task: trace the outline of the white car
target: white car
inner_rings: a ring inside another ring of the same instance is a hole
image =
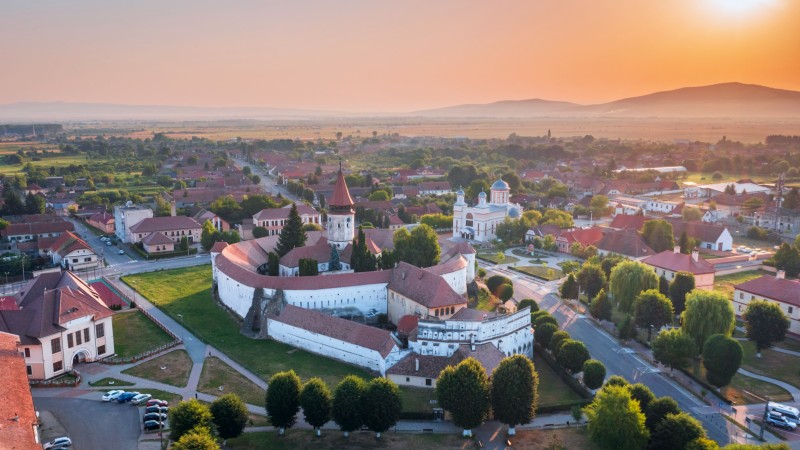
[[[111,390],[102,396],[102,400],[108,402],[115,400],[126,391],[122,390]]]
[[[125,253],[125,251],[121,249],[116,252],[120,255],[124,255]]]
[[[45,450],[56,447],[68,447],[72,445],[72,442],[70,438],[65,436],[62,436],[44,444],[44,448]]]
[[[146,402],[152,398],[152,394],[148,394],[144,393],[146,394],[140,394],[136,396],[131,400],[132,404],[138,405]]]

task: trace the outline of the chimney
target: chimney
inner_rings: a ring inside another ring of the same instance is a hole
[[[682,252],[680,250],[680,246],[674,246],[674,250],[673,248],[674,254],[678,254]]]
[[[697,262],[699,258],[699,252],[697,251],[692,251],[691,256],[693,261]]]
[[[419,370],[419,359],[417,358],[415,358],[415,371],[418,372]]]
[[[778,270],[776,273],[776,278],[779,279],[785,279],[785,270]]]
[[[170,214],[172,217],[176,216],[176,203],[174,199],[170,202]]]

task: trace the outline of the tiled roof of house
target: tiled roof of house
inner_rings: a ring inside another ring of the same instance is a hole
[[[57,253],[63,257],[64,257],[77,250],[87,250],[93,253],[95,253],[91,246],[70,231],[66,231],[49,246],[50,253]]]
[[[617,214],[613,219],[609,226],[611,228],[621,230],[637,230],[637,231],[642,229],[645,221],[650,220],[643,216],[635,215]]]
[[[0,233],[4,236],[35,235],[46,233],[61,233],[65,231],[74,231],[74,226],[71,222],[63,221],[26,223],[14,223],[10,224],[3,230]]]
[[[498,367],[500,363],[505,357],[503,353],[491,343],[483,343],[485,344],[476,345],[473,351],[469,345],[465,344],[461,344],[456,351],[450,358],[449,365],[456,365],[465,359],[471,357],[477,359],[481,364],[486,372],[487,376],[491,376],[494,369]]]
[[[401,261],[392,272],[389,284],[390,289],[428,308],[465,304],[467,300],[454,291],[441,276]]]
[[[398,334],[405,335],[407,336],[411,333],[417,328],[419,320],[419,316],[415,315],[406,315],[401,317],[397,324],[397,330]]]
[[[199,229],[203,227],[195,219],[184,216],[167,216],[165,217],[157,217],[147,218],[137,223],[130,227],[131,233],[148,233],[178,230],[193,229]]]
[[[4,443],[3,448],[26,450],[41,450],[41,444],[37,444],[34,434],[34,427],[38,422],[26,373],[26,364],[18,349],[19,337],[13,334],[0,332],[0,379],[3,383],[2,394],[0,398],[0,417],[2,421],[0,428],[0,443]]]
[[[149,246],[156,245],[164,245],[175,244],[172,240],[160,232],[152,232],[142,239],[142,243]]]
[[[696,261],[692,255],[677,253],[673,250],[665,250],[665,251],[643,259],[641,263],[675,272],[681,271],[691,273],[695,275],[713,273],[715,272],[714,266],[700,257]]]
[[[327,243],[327,239],[322,239],[315,244],[310,246],[296,247],[280,258],[280,265],[291,268],[299,267],[299,263],[301,259],[310,259],[315,260],[319,263],[325,263],[330,261],[331,255],[331,246]]]
[[[222,241],[216,241],[210,250],[211,253],[219,253],[223,250],[228,247],[229,243]]]
[[[593,227],[588,229],[578,229],[562,231],[558,239],[565,240],[569,243],[577,242],[583,245],[594,245],[603,237],[603,233],[601,229],[597,227]]]
[[[441,371],[451,364],[451,357],[439,356],[423,355],[415,353],[410,353],[387,370],[387,374],[407,376],[413,376],[434,379],[438,379]],[[419,368],[417,371],[417,363]]]
[[[98,223],[107,224],[114,221],[114,217],[112,214],[105,212],[99,212],[91,215],[88,220],[94,222]]]
[[[265,220],[275,220],[288,219],[292,205],[287,205],[280,208],[271,208],[263,209],[254,215],[254,219],[258,221]],[[305,204],[300,203],[296,205],[299,216],[308,215],[319,215],[319,212],[312,207]]]
[[[666,219],[673,226],[673,233],[677,238],[685,231],[688,236],[703,242],[716,242],[720,237],[726,228],[722,226],[701,222],[686,222],[679,219]]]
[[[388,331],[351,321],[327,315],[314,310],[301,308],[286,304],[278,314],[270,315],[269,319],[284,323],[314,333],[377,351],[385,358],[396,346],[395,342]]]
[[[605,234],[602,239],[595,244],[598,249],[603,251],[634,258],[639,258],[655,254],[655,252],[649,247],[634,229],[619,231],[610,231]]]
[[[768,275],[748,281],[734,286],[734,288],[740,290],[766,298],[782,302],[796,307],[800,307],[800,281],[796,280],[789,280]]]
[[[45,337],[64,331],[62,324],[82,317],[91,316],[96,320],[110,316],[112,312],[105,306],[100,297],[88,284],[70,272],[62,273],[43,273],[26,284],[17,295],[17,302],[21,309],[17,311],[0,311],[0,331],[8,332],[19,335],[23,344],[37,343],[39,338]]]

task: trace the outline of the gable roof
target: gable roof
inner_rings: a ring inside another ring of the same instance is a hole
[[[734,286],[734,288],[740,290],[766,298],[774,300],[794,306],[800,307],[800,281],[796,280],[789,280],[768,275],[763,276]]]
[[[172,240],[160,232],[154,232],[147,235],[142,241],[143,244],[148,246],[153,245],[164,245],[175,244]]]
[[[48,247],[52,253],[57,253],[63,257],[64,257],[77,250],[87,250],[93,253],[95,253],[91,246],[70,231],[66,231]]]
[[[276,314],[269,315],[270,319],[314,333],[370,349],[379,352],[384,359],[396,346],[395,342],[388,331],[376,328],[355,322],[327,315],[311,309],[306,309],[287,304]]]
[[[258,221],[265,220],[275,220],[288,219],[291,208],[291,204],[278,208],[269,208],[263,209],[254,215],[253,218]],[[319,212],[314,208],[302,203],[298,203],[297,206],[298,215],[302,216],[305,215],[319,215]]]
[[[280,265],[291,268],[299,267],[299,261],[302,259],[310,259],[315,260],[319,263],[326,263],[330,261],[331,255],[331,247],[325,238],[319,240],[316,244],[309,246],[295,247],[282,257],[280,259]]]
[[[603,251],[634,258],[639,258],[656,254],[635,230],[631,229],[630,230],[614,231],[610,231],[604,234],[603,238],[594,245],[599,249]]]
[[[167,216],[165,217],[157,217],[147,218],[137,223],[130,227],[131,233],[147,233],[176,230],[189,229],[199,229],[203,227],[195,219],[184,216]]]
[[[667,221],[672,224],[673,229],[673,233],[677,238],[685,231],[688,237],[700,240],[702,242],[716,242],[725,231],[727,227],[701,222],[686,222],[679,219],[669,219],[668,217]]]
[[[651,220],[643,216],[636,215],[618,214],[613,219],[609,226],[609,228],[620,230],[641,230],[644,225],[644,221]]]
[[[15,335],[8,333],[0,332],[0,379],[3,383],[2,396],[0,396],[0,416],[3,422],[0,428],[0,441],[9,445],[11,449],[28,450],[41,449],[41,444],[36,443],[33,425],[37,425],[37,419],[26,372],[26,364],[18,349],[19,338]]]
[[[105,212],[98,212],[91,215],[88,220],[93,222],[107,224],[114,221],[114,217],[112,214]]]
[[[603,233],[601,229],[597,227],[593,227],[588,229],[578,229],[562,231],[557,240],[565,240],[569,243],[577,242],[583,245],[592,245],[598,242],[603,237]]]
[[[691,273],[695,275],[713,273],[715,273],[714,266],[701,258],[695,259],[692,255],[677,253],[673,250],[666,250],[655,255],[644,258],[641,262],[645,264],[675,272],[681,271]]]
[[[0,233],[4,236],[35,235],[45,233],[61,233],[65,231],[74,231],[74,226],[71,222],[61,221],[26,223],[14,223],[10,224],[3,230]]]
[[[465,304],[467,300],[453,290],[447,282],[440,276],[432,272],[414,266],[405,262],[400,262],[392,272],[389,284],[390,289],[428,308]]]

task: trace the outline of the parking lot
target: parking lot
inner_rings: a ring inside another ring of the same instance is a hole
[[[50,397],[34,397],[35,408],[39,411],[48,411],[60,424],[64,431],[72,440],[74,450],[103,450],[107,449],[138,450],[138,439],[141,433],[140,408],[127,403],[105,402],[100,401],[101,392],[97,392],[97,400],[90,400]],[[43,443],[56,436],[42,435]],[[45,423],[43,428],[49,428],[49,424]],[[42,413],[42,418],[45,419],[46,415]]]

